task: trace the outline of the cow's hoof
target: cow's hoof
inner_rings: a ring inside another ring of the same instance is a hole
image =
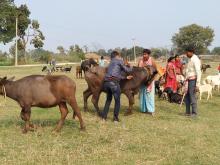
[[[73,118],[74,121],[76,119],[76,115],[74,113],[72,118]]]
[[[22,131],[23,134],[26,134],[28,131],[25,127]]]
[[[29,125],[30,129],[35,130],[33,131],[37,130],[37,125],[31,124]]]
[[[84,106],[84,112],[88,112],[88,108],[85,108]]]
[[[124,116],[128,116],[133,114],[131,110],[130,112],[129,110],[125,112]]]
[[[84,127],[86,126],[82,127],[81,126],[80,131],[85,132],[86,131],[86,127]]]

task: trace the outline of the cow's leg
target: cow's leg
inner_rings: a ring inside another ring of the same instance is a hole
[[[76,78],[78,78],[78,73],[76,69]]]
[[[132,114],[133,107],[134,101],[134,96],[132,92],[133,91],[127,91],[124,93],[127,97],[129,102],[129,106],[124,115],[127,116]]]
[[[20,114],[21,118],[21,119],[25,121],[25,125],[23,131],[21,132],[26,133],[30,130],[30,119],[31,111],[30,107],[26,106],[28,107],[23,107]]]
[[[74,95],[71,99],[70,101],[69,99],[69,103],[73,110],[74,112],[74,116],[75,114],[78,118],[80,123],[80,127],[83,131],[85,129],[85,125],[81,115],[81,113],[77,103],[76,100],[75,96]]]
[[[59,106],[60,111],[61,115],[61,118],[58,123],[55,129],[54,130],[54,131],[59,132],[61,129],[64,123],[66,117],[68,113],[68,111],[66,103],[62,102],[64,103],[60,103]]]
[[[92,93],[92,92],[89,88],[83,92],[84,104],[84,111],[88,111],[88,102],[87,101],[90,95],[91,97]]]
[[[92,98],[92,102],[94,106],[97,113],[98,115],[100,111],[98,104],[98,101],[100,96],[100,92],[95,93],[97,94],[93,94]]]

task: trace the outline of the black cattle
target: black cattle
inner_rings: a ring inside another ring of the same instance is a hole
[[[82,62],[81,64],[81,68],[84,72],[84,74],[86,70],[87,72],[91,67],[98,66],[98,64],[94,59],[90,58],[91,59],[88,59]]]
[[[68,66],[70,67],[64,67],[62,70],[62,71],[67,72],[71,72],[72,66]]]
[[[133,79],[129,80],[123,80],[120,82],[121,92],[126,95],[129,101],[129,107],[125,115],[133,114],[132,113],[132,112],[134,101],[134,95],[138,93],[141,85],[147,85],[151,83],[157,73],[155,68],[147,66],[146,68],[133,67],[133,71],[128,74],[133,76]],[[107,69],[102,67],[96,66],[90,68],[82,63],[82,64],[86,70],[84,70],[85,74],[85,79],[88,85],[88,89],[83,92],[84,102],[84,110],[88,109],[87,104],[87,100],[92,94],[92,102],[97,112],[99,112],[98,100],[100,95],[103,90],[103,85],[104,77],[106,73]]]
[[[201,67],[201,71],[204,73],[207,71],[205,70],[212,67],[208,64],[202,64]]]
[[[182,98],[184,96],[178,93],[174,93],[171,88],[165,88],[163,92],[166,93],[167,93],[168,99],[170,103],[174,103],[181,104]]]

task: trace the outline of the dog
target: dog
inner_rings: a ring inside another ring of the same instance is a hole
[[[184,96],[178,93],[174,93],[171,88],[165,88],[163,92],[164,93],[166,93],[168,98],[168,101],[171,103],[181,104],[181,102],[183,97]]]

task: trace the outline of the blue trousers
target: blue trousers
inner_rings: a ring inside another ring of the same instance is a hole
[[[107,113],[108,115],[110,105],[112,100],[112,96],[113,96],[115,101],[114,112],[114,118],[118,118],[120,107],[120,97],[121,91],[120,87],[119,82],[109,81],[105,81],[103,86],[105,93],[106,91],[106,95],[107,95],[105,104],[104,109],[102,113],[102,116],[105,120],[107,117]]]
[[[140,111],[143,112],[151,112],[151,113],[155,112],[155,102],[154,97],[155,93],[154,86],[154,82],[152,85],[152,88],[151,92],[149,92],[146,90],[146,86],[145,85],[141,86],[140,91],[139,98],[140,96]]]
[[[188,90],[186,95],[185,96],[186,112],[186,114],[191,114],[190,108],[192,107],[192,114],[197,114],[197,107],[196,92],[196,80],[188,80]]]

